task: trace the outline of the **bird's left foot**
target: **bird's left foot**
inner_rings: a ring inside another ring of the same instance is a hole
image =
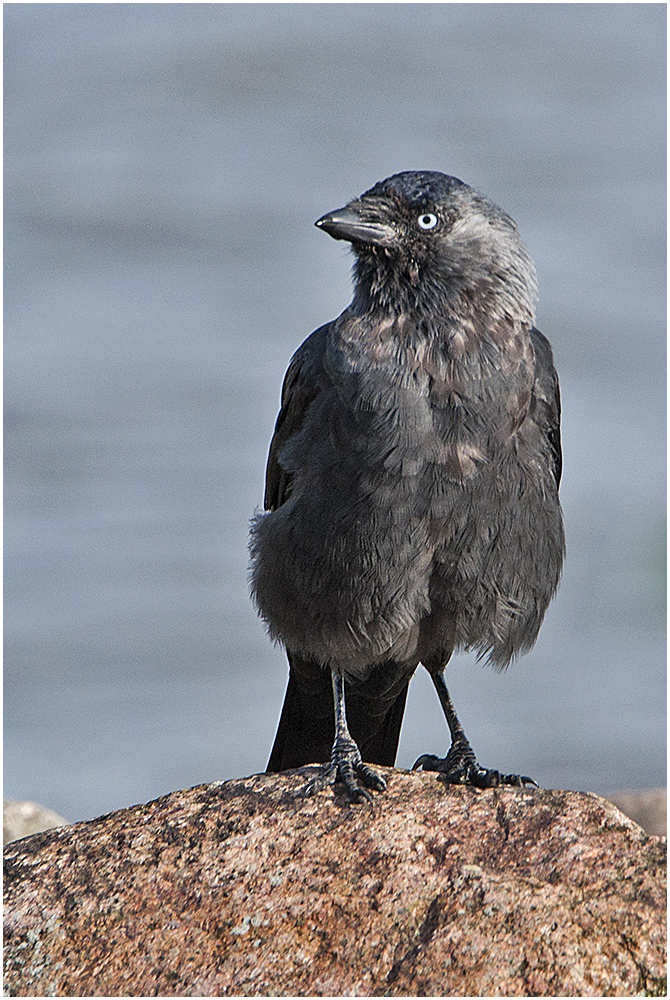
[[[362,761],[361,754],[355,742],[351,740],[337,740],[332,749],[330,761],[322,766],[321,772],[304,790],[304,795],[311,795],[341,780],[352,798],[357,801],[363,798],[372,804],[373,800],[368,788],[384,792],[387,787],[385,780],[372,768]]]
[[[421,755],[414,764],[412,770],[420,768],[426,771],[435,771],[443,774],[446,782],[456,784],[468,784],[483,789],[504,785],[519,786],[531,785],[537,787],[537,783],[530,777],[513,774],[501,774],[498,770],[482,768],[478,763],[474,753],[467,740],[460,740],[453,743],[446,757],[441,758],[428,754]]]

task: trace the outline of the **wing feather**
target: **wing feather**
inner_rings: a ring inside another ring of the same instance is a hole
[[[558,375],[554,366],[552,349],[548,340],[539,330],[532,328],[531,338],[535,352],[536,364],[535,381],[533,391],[535,405],[533,418],[544,434],[549,444],[553,473],[557,488],[559,487],[562,473],[562,452],[560,427],[561,405]]]
[[[331,324],[327,324],[317,330],[305,341],[294,355],[287,370],[282,388],[281,405],[270,446],[266,470],[264,506],[267,511],[275,511],[291,496],[291,475],[281,466],[281,453],[285,444],[302,426],[307,410],[321,390],[323,382],[323,357],[327,333]]]

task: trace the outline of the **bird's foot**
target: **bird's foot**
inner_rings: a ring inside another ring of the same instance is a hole
[[[445,758],[441,758],[428,754],[421,755],[414,764],[412,770],[420,768],[426,771],[436,771],[443,775],[446,782],[456,784],[468,784],[483,789],[504,785],[519,786],[531,785],[537,787],[537,783],[529,777],[513,774],[501,774],[498,770],[482,768],[478,763],[468,740],[459,740],[453,742]]]
[[[372,768],[363,762],[357,744],[352,740],[337,740],[333,747],[329,762],[323,765],[320,774],[305,787],[303,794],[312,795],[341,780],[352,798],[357,801],[364,799],[372,804],[373,800],[368,788],[380,791],[386,790],[387,786],[385,780]]]

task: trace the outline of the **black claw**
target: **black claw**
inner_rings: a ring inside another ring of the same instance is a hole
[[[528,785],[538,788],[540,787],[536,781],[528,776],[516,775],[505,775],[502,784],[512,784],[524,787]]]
[[[521,787],[528,785],[539,787],[531,777],[512,774],[502,774],[494,769],[485,769],[479,765],[469,744],[452,744],[446,757],[442,758],[429,754],[425,754],[419,757],[414,764],[412,770],[420,768],[426,771],[434,771],[443,775],[446,782],[456,784],[468,784],[481,789],[485,789],[505,785]]]
[[[363,762],[357,769],[358,777],[369,787],[379,791],[387,791],[387,784],[384,778]]]
[[[440,770],[438,765],[443,762],[444,759],[438,758],[437,756],[428,754],[422,754],[415,762],[412,767],[412,771],[421,768],[428,771],[436,770]]]
[[[387,787],[385,779],[363,761],[356,745],[352,740],[351,744],[338,743],[333,748],[330,761],[322,766],[321,773],[304,788],[302,794],[310,796],[334,784],[339,780],[344,784],[347,791],[354,801],[365,800],[371,804],[375,801],[367,788],[385,792]]]

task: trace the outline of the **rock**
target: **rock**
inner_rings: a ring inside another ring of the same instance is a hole
[[[663,836],[667,835],[667,789],[652,789],[644,791],[632,791],[620,792],[607,796],[608,800],[612,802],[626,815],[637,823],[649,834],[659,835]]]
[[[522,788],[476,789],[444,785],[436,775],[384,769],[390,790],[375,796],[374,806],[350,803],[339,787],[307,798],[298,794],[315,768],[199,786],[63,829],[49,831],[5,847],[5,914],[6,982],[12,996],[273,996],[604,996],[665,995],[665,839],[649,836],[611,804],[592,794]]]
[[[43,831],[56,827],[67,825],[67,820],[51,810],[31,801],[3,800],[3,844]]]

